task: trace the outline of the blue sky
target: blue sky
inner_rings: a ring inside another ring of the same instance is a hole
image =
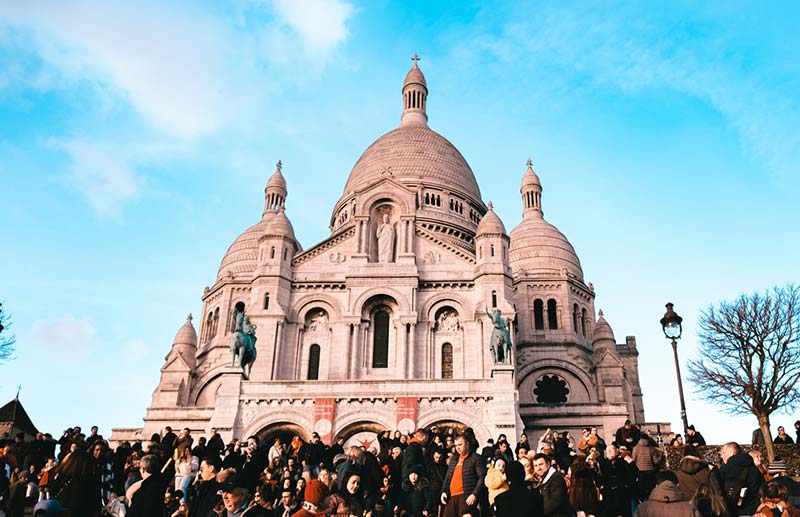
[[[11,399],[21,383],[23,402],[37,425],[56,434],[68,426],[98,424],[107,436],[111,427],[140,426],[173,336],[189,312],[200,313],[202,288],[213,283],[223,253],[238,234],[261,217],[264,184],[280,158],[288,185],[287,213],[304,248],[327,237],[329,217],[353,164],[372,141],[399,124],[402,80],[416,51],[429,85],[429,124],[458,146],[474,170],[485,201],[491,200],[509,231],[521,220],[519,184],[529,156],[542,180],[544,215],[571,240],[616,336],[637,335],[647,420],[680,423],[671,351],[657,324],[668,300],[685,319],[685,336],[679,348],[683,362],[695,354],[697,317],[706,306],[742,293],[798,280],[797,198],[800,193],[800,67],[796,4],[596,2],[542,3],[348,2],[341,0],[238,0],[234,2],[7,2],[0,4],[0,176],[2,183],[0,299],[13,314],[18,359],[0,366],[0,398]],[[689,420],[711,440],[748,440],[756,421],[751,417],[733,419],[700,402],[687,382]],[[774,423],[790,425],[795,415],[775,416]]]

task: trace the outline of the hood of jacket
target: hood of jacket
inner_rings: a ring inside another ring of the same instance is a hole
[[[684,456],[680,461],[678,468],[680,471],[690,475],[694,475],[703,470],[708,468],[708,464],[704,461],[699,458],[692,456]]]
[[[667,503],[682,502],[687,500],[683,492],[671,481],[665,480],[654,488],[649,497],[649,500],[658,502]]]
[[[752,457],[748,454],[742,452],[730,457],[725,465],[735,468],[747,468],[754,464]]]

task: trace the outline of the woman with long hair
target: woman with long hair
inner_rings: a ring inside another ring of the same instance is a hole
[[[180,451],[180,455],[176,467],[176,472],[174,480],[175,491],[180,490],[183,494],[183,500],[187,500],[187,488],[196,476],[199,469],[199,459],[195,456],[193,456],[190,447],[183,447]]]
[[[361,474],[351,469],[342,480],[340,492],[329,496],[323,504],[325,514],[329,517],[349,517],[352,515],[359,517],[363,516],[368,517],[369,513],[365,514],[366,505],[361,484]]]
[[[569,502],[572,507],[577,513],[578,517],[585,516],[596,516],[599,511],[599,503],[598,490],[595,478],[595,472],[587,462],[584,456],[580,456],[574,460],[570,468]]]
[[[725,500],[718,491],[713,488],[710,484],[700,483],[697,487],[691,500],[692,503],[702,517],[728,517],[729,514]]]
[[[92,458],[87,452],[81,449],[77,449],[66,456],[60,464],[53,468],[50,475],[50,491],[51,497],[57,499],[65,510],[68,510],[71,517],[94,517],[100,510],[100,480]]]

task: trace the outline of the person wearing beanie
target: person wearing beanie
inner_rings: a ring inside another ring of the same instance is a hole
[[[317,479],[312,479],[307,485],[304,493],[305,499],[298,511],[294,513],[291,517],[325,517],[325,513],[321,509],[322,504],[329,493],[328,487],[322,482]]]
[[[426,514],[430,501],[429,481],[423,475],[424,470],[422,466],[417,465],[410,468],[407,478],[403,480],[401,489],[400,512],[410,517],[421,517]]]

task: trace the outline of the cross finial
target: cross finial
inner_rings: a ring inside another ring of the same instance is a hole
[[[488,205],[488,209],[491,210],[493,209],[493,205],[492,201],[489,201],[487,207]]]
[[[604,315],[603,311],[601,308],[599,311],[599,317],[603,317]]]
[[[418,62],[421,58],[416,53],[411,57],[412,61],[414,61],[414,66],[416,67],[418,66]]]
[[[532,167],[532,161],[530,157],[529,157],[527,161],[527,167]]]
[[[191,322],[193,318],[191,313],[189,313],[187,317],[187,321]]]
[[[282,162],[283,161],[279,160],[276,165],[278,171],[281,171],[282,169]]]

